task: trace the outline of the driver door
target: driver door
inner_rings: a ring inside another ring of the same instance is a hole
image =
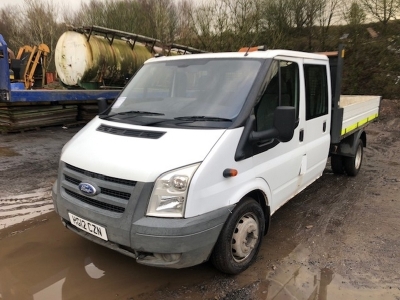
[[[269,186],[272,194],[272,199],[268,199],[272,213],[275,211],[293,196],[298,193],[302,186],[303,171],[306,157],[306,150],[303,142],[305,121],[304,117],[304,104],[300,95],[304,94],[304,85],[301,66],[303,60],[292,58],[280,58],[274,60],[267,75],[268,84],[259,102],[255,107],[256,125],[258,132],[272,128],[275,108],[279,106],[292,106],[296,108],[297,125],[292,140],[284,143],[276,140],[266,140],[255,144],[253,150],[253,161],[256,177],[264,179]]]

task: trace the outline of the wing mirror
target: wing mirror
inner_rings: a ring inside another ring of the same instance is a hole
[[[97,99],[98,103],[98,112],[100,115],[104,113],[107,109],[108,107],[108,103],[106,98],[102,97]]]
[[[290,141],[293,137],[296,124],[295,108],[290,106],[280,106],[276,108],[274,113],[273,128],[263,131],[258,132],[254,131],[251,133],[249,138],[251,142],[257,142],[265,140],[277,139],[281,142],[286,142]]]

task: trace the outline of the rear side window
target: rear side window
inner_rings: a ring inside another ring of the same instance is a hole
[[[306,121],[324,115],[328,114],[328,95],[327,76],[326,65],[312,65],[308,64],[304,65],[304,69],[306,89]]]

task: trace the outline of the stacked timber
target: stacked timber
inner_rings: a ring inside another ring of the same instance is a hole
[[[99,109],[97,103],[95,104],[82,104],[78,106],[79,111],[78,114],[78,120],[83,122],[86,123],[93,119],[99,113]]]
[[[50,103],[36,104],[38,103],[0,103],[0,133],[14,132],[18,132],[26,130],[36,129],[41,127],[61,125],[67,125],[76,122],[78,108],[77,105],[53,105]]]

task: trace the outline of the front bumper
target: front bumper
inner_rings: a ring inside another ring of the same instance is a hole
[[[136,259],[138,263],[150,266],[173,268],[183,268],[193,266],[199,264],[208,260],[222,228],[233,207],[228,208],[226,207],[200,216],[188,219],[164,219],[149,217],[145,217],[132,224],[131,238],[131,247],[127,247],[109,240],[105,241],[81,230],[74,226],[67,219],[62,218],[63,224],[69,229],[85,238],[104,246]]]
[[[70,196],[66,191],[68,189],[79,194],[79,190],[69,182],[65,182],[62,167],[60,175],[52,190],[53,200],[56,212],[60,215],[64,224],[67,228],[88,239],[99,244],[124,254],[135,258],[139,263],[151,266],[174,268],[182,268],[196,265],[208,260],[222,228],[233,207],[226,207],[198,216],[186,219],[161,218],[145,216],[149,197],[153,187],[153,183],[136,183],[131,193],[131,198],[124,203],[124,211],[120,213],[107,211],[98,206],[93,206],[89,203]],[[108,241],[104,241],[99,238],[79,229],[71,224],[68,214],[69,212],[106,228]],[[113,200],[103,195],[91,197],[98,202],[109,201]],[[69,176],[74,176],[81,180],[76,174],[68,170],[64,172]],[[91,176],[92,183],[105,184]]]

